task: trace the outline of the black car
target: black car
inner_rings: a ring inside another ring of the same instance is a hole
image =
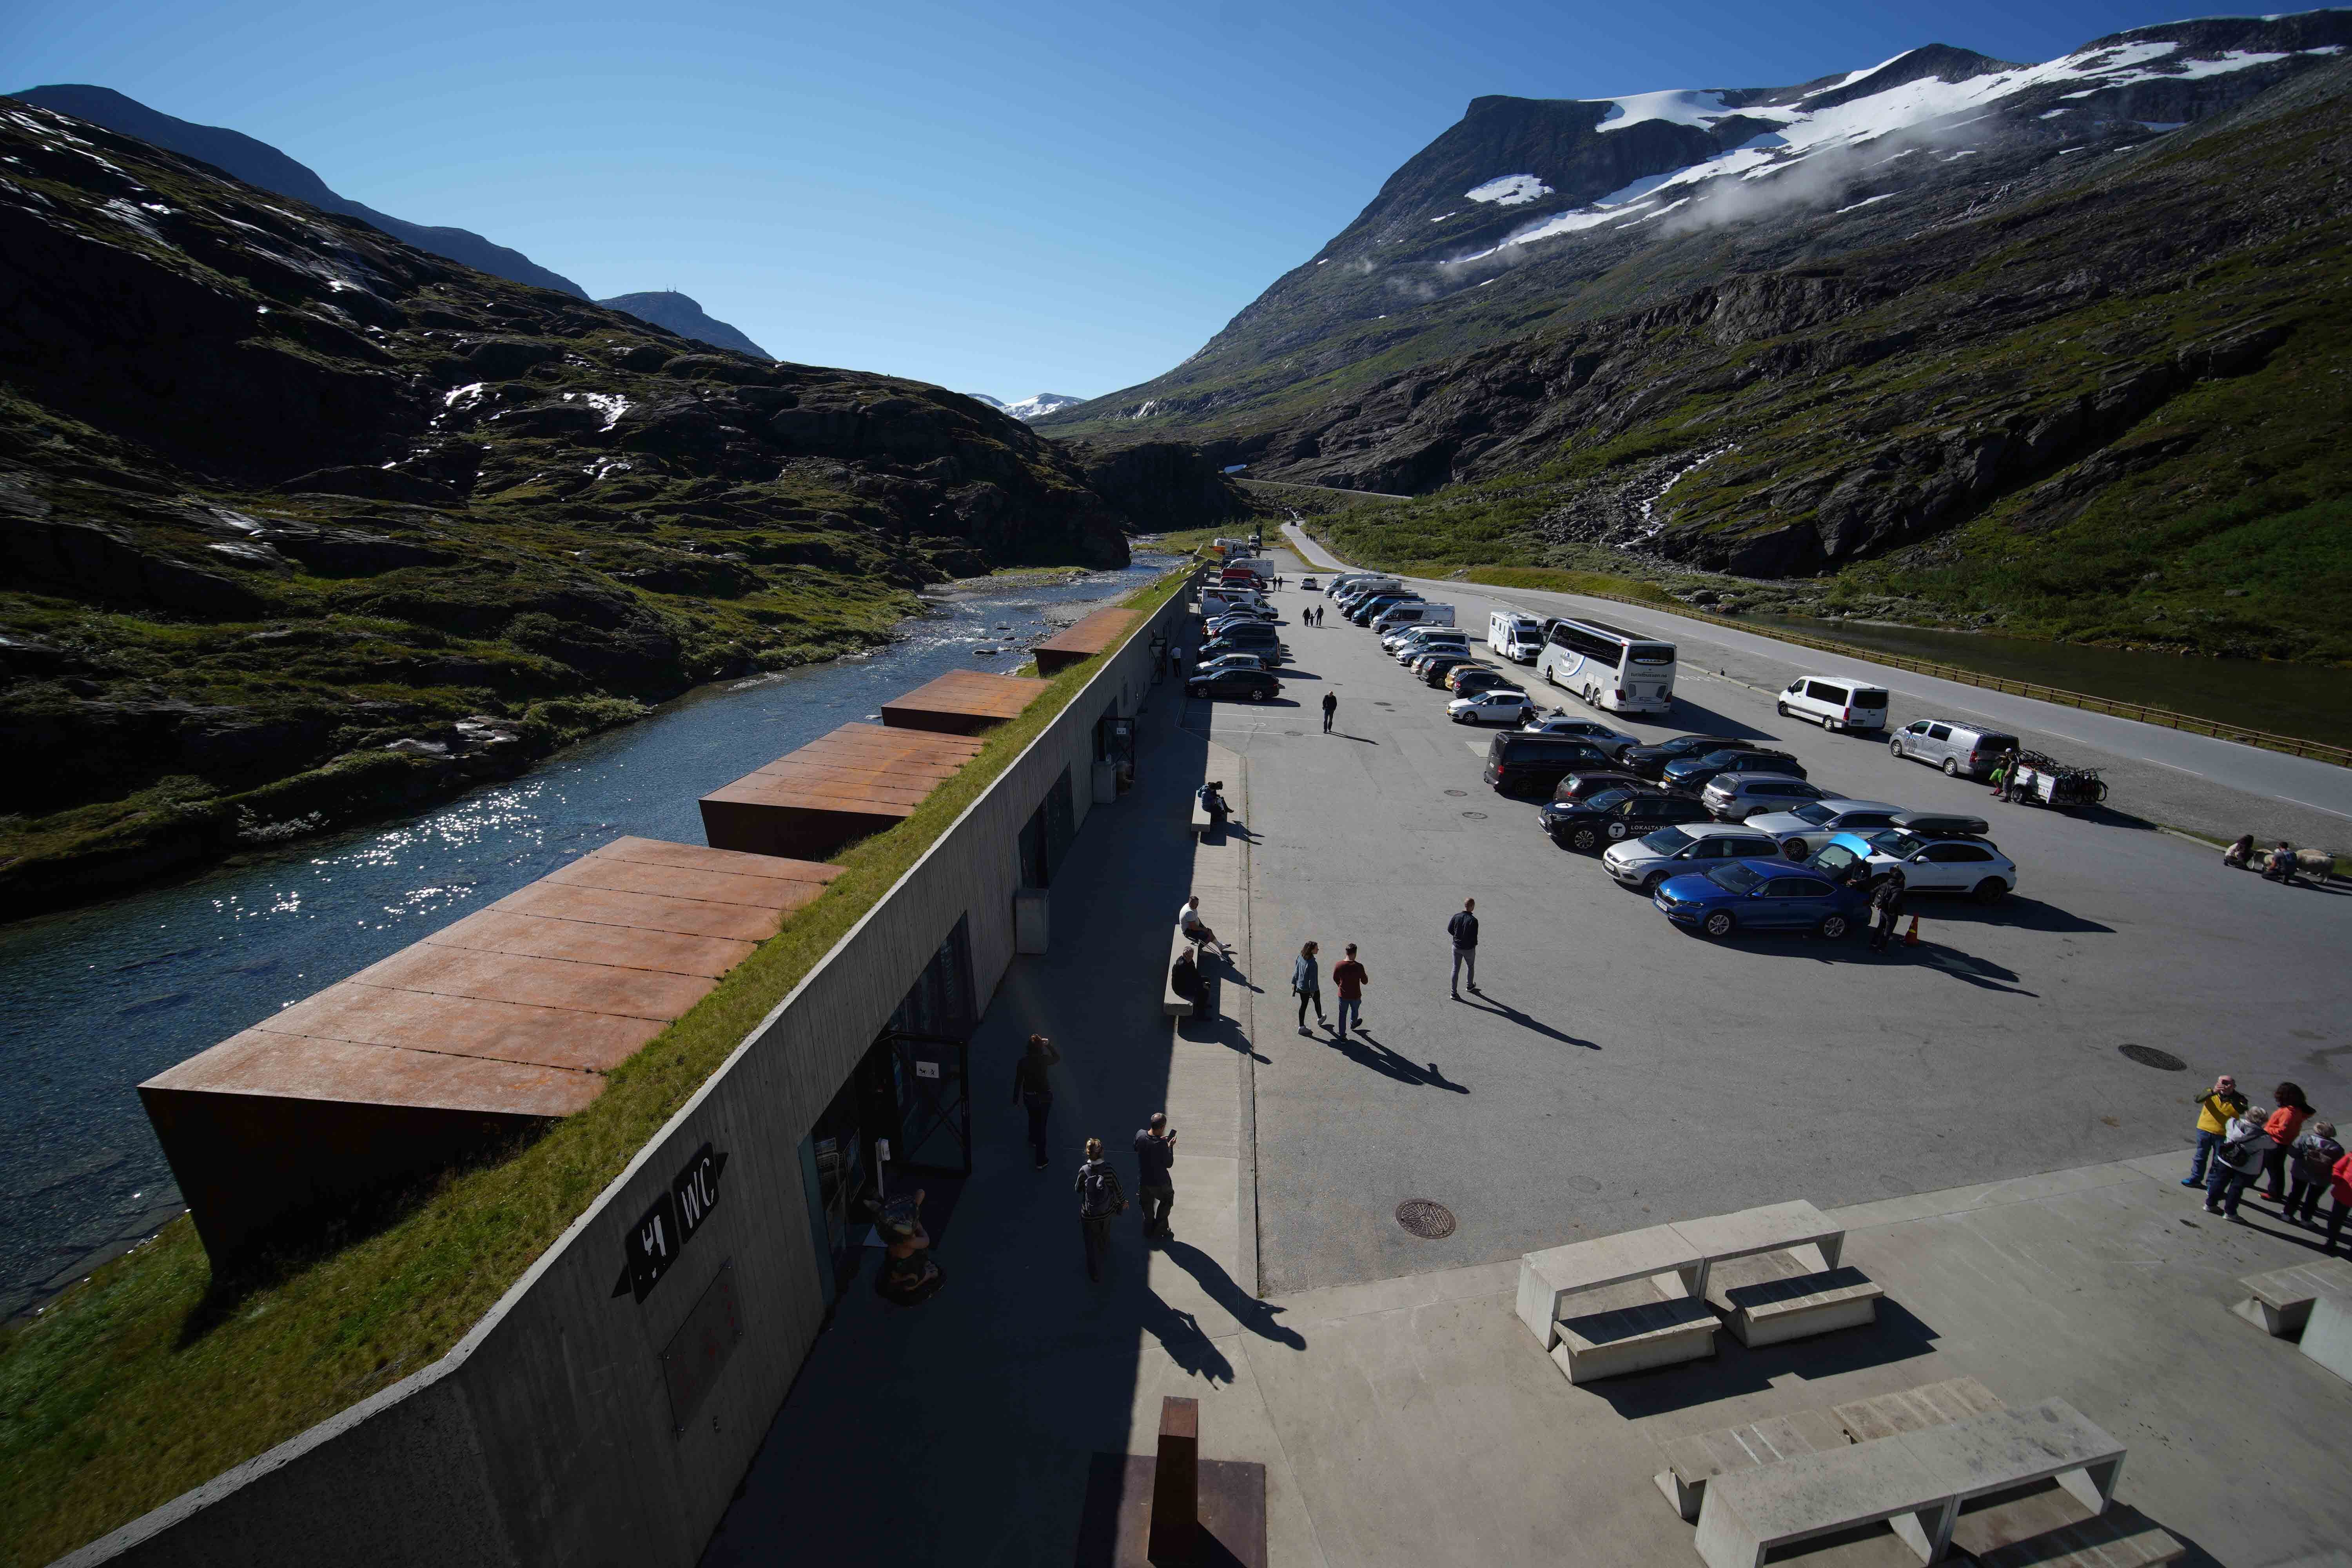
[[[1416,671],[1426,684],[1434,687],[1444,687],[1447,676],[1455,668],[1479,662],[1468,653],[1441,653],[1426,656],[1416,665]]]
[[[1630,770],[1651,779],[1661,778],[1666,766],[1673,762],[1739,746],[1740,742],[1724,737],[1690,734],[1674,737],[1663,742],[1629,748],[1622,753],[1622,760]]]
[[[1368,626],[1375,616],[1395,605],[1421,602],[1421,596],[1416,593],[1375,595],[1363,600],[1348,612],[1349,620],[1360,626]]]
[[[1557,844],[1586,853],[1597,849],[1602,843],[1642,837],[1664,826],[1711,820],[1703,805],[1690,797],[1647,790],[1610,790],[1579,802],[1552,801],[1541,807],[1539,824]]]
[[[1703,790],[1717,775],[1727,773],[1766,773],[1802,779],[1808,777],[1802,765],[1790,753],[1758,748],[1742,747],[1709,752],[1695,758],[1682,758],[1667,764],[1662,780],[1669,789],[1696,793]]]
[[[1656,785],[1622,771],[1586,771],[1565,775],[1555,787],[1551,799],[1563,803],[1576,803],[1587,800],[1605,791],[1622,790],[1655,792]]]
[[[1195,697],[1240,700],[1261,702],[1277,696],[1281,689],[1280,682],[1271,672],[1262,669],[1230,668],[1203,674],[1197,673],[1186,679],[1187,694]]]
[[[1498,793],[1507,795],[1539,795],[1547,798],[1561,778],[1573,772],[1600,770],[1609,765],[1608,758],[1600,749],[1581,740],[1511,731],[1496,735],[1490,744],[1483,778]]]
[[[1497,689],[1526,690],[1520,683],[1500,671],[1483,668],[1463,670],[1457,678],[1444,683],[1454,697],[1469,697]]]

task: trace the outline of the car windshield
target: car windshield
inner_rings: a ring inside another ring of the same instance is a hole
[[[1795,806],[1790,814],[1811,826],[1819,826],[1832,820],[1837,814],[1827,807],[1817,803],[1810,803]]]
[[[1709,879],[1733,893],[1746,894],[1759,886],[1764,879],[1760,873],[1738,861],[1731,861],[1711,868],[1706,873]]]
[[[1832,844],[1825,847],[1813,856],[1809,864],[1833,878],[1860,863],[1860,858],[1849,848],[1842,845]]]
[[[1867,841],[1875,852],[1898,859],[1906,859],[1926,847],[1927,840],[1918,836],[1900,829],[1892,829],[1871,836]]]
[[[1643,847],[1659,854],[1672,854],[1696,841],[1691,836],[1679,827],[1668,826],[1650,834],[1639,841]]]

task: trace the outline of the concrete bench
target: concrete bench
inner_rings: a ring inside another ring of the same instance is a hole
[[[2005,1408],[2005,1403],[1975,1377],[1964,1376],[1892,1394],[1841,1404],[1830,1411],[1848,1438],[1856,1442],[1871,1441]]]
[[[1177,1017],[1191,1017],[1196,1009],[1193,1002],[1178,994],[1173,985],[1172,970],[1177,958],[1188,951],[1198,951],[1179,927],[1175,929],[1170,952],[1162,969],[1163,989],[1163,1011],[1166,1016]],[[1202,982],[1204,988],[1207,983],[1204,975]]]
[[[2178,1561],[2187,1551],[2186,1545],[2129,1505],[2117,1504],[2086,1521],[2052,1525],[2014,1537],[2011,1544],[1972,1553],[1979,1568],[2147,1568]],[[1967,1518],[1955,1543],[1967,1551]]]
[[[1192,797],[1190,816],[1190,830],[1192,837],[1197,839],[1204,837],[1211,829],[1213,825],[1213,817],[1195,794]]]
[[[1563,1297],[1664,1275],[1676,1274],[1681,1296],[1695,1298],[1703,1259],[1668,1226],[1661,1226],[1526,1254],[1521,1258],[1516,1310],[1547,1352],[1559,1343],[1558,1327]]]
[[[1656,1367],[1678,1364],[1712,1356],[1719,1321],[1702,1300],[1678,1294],[1678,1288],[1642,1279],[1616,1287],[1616,1293],[1648,1298],[1625,1304],[1612,1303],[1559,1320],[1554,1326],[1559,1340],[1549,1353],[1571,1384],[1580,1384]],[[1576,1312],[1580,1302],[1570,1301],[1569,1310]]]
[[[2326,1291],[2314,1300],[2299,1346],[2302,1354],[2352,1384],[2352,1297]]]
[[[2006,1407],[2001,1400],[1974,1377],[1963,1377],[1838,1405],[1827,1413],[1811,1411],[1668,1441],[1662,1446],[1668,1466],[1654,1480],[1685,1521],[1697,1519],[1706,1484],[1716,1477],[1804,1453],[1832,1450],[1853,1442],[1869,1441]]]
[[[1818,1247],[1806,1247],[1800,1252],[1776,1251],[1710,1264],[1706,1300],[1722,1316],[1732,1333],[1744,1346],[1759,1347],[1874,1321],[1876,1306],[1884,1289],[1853,1268],[1814,1268]]]
[[[1703,1219],[1677,1222],[1671,1227],[1706,1261],[1694,1293],[1706,1295],[1708,1268],[1730,1260],[1779,1251],[1795,1251],[1819,1272],[1835,1269],[1840,1264],[1844,1231],[1828,1221],[1810,1201],[1796,1200]]]
[[[1710,1568],[1761,1568],[1767,1552],[1822,1536],[1885,1521],[1925,1563],[1942,1559],[1967,1502],[2051,1480],[2094,1515],[2104,1514],[2113,1496],[2126,1452],[2120,1444],[2061,1400],[2028,1408],[1989,1412],[1838,1449],[1804,1454],[1714,1478],[1706,1489],[1695,1543]],[[2012,1543],[1992,1540],[1980,1543],[1990,1552]]]
[[[2352,1296],[2352,1260],[2326,1258],[2241,1279],[2250,1295],[2231,1310],[2275,1337],[2290,1337],[2304,1330],[2316,1299],[2323,1294]]]

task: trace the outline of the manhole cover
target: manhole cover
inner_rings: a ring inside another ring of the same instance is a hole
[[[2185,1070],[2187,1064],[2181,1059],[2161,1049],[2143,1045],[2127,1043],[2118,1047],[2119,1052],[2127,1058],[2147,1067],[2168,1071]]]
[[[1480,820],[1486,820],[1487,814],[1479,811],[1466,810],[1460,814],[1465,819]]]
[[[1444,792],[1447,796],[1455,797],[1465,797],[1468,792],[1461,789],[1448,789]]]
[[[1456,1226],[1455,1216],[1445,1206],[1432,1200],[1412,1199],[1400,1204],[1395,1211],[1397,1221],[1408,1233],[1423,1239],[1438,1239],[1452,1235]]]

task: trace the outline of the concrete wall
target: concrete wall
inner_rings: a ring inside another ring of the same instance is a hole
[[[1150,682],[1150,639],[1183,614],[1183,592],[1142,622],[1074,700],[743,1043],[669,1123],[458,1346],[433,1366],[69,1556],[66,1563],[312,1564],[328,1541],[339,1563],[626,1563],[635,1568],[695,1563],[820,1328],[823,1302],[797,1146],[960,918],[968,915],[976,999],[983,1008],[1013,961],[1017,835],[1066,768],[1078,821],[1090,812],[1095,724],[1108,713],[1133,714]],[[614,1291],[628,1263],[625,1238],[704,1143],[727,1155],[718,1205],[644,1300]],[[676,1431],[663,1354],[728,1264],[741,1338],[703,1336],[726,1356],[684,1431]]]

